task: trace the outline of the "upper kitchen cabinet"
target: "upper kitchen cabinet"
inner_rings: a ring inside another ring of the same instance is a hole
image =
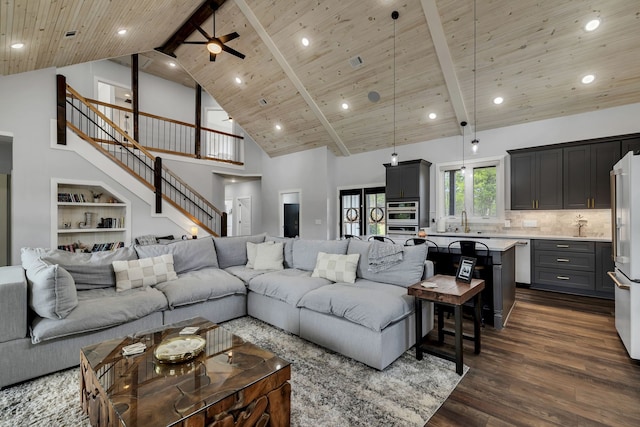
[[[519,152],[510,152],[511,166],[511,210],[550,209],[562,209],[562,149],[546,149],[544,150],[534,150]]]
[[[551,209],[610,209],[610,186],[609,173],[617,161],[630,150],[640,150],[640,133],[623,135],[513,150],[509,150],[511,167],[511,210]]]
[[[563,208],[568,209],[610,209],[610,188],[609,173],[614,165],[620,158],[621,145],[619,140],[581,145],[564,148],[563,173]]]
[[[640,136],[635,135],[637,136],[631,136],[633,137],[623,139],[621,143],[622,144],[621,157],[623,157],[629,151],[633,151],[635,152],[640,151]]]
[[[386,183],[385,196],[387,201],[402,200],[418,200],[429,199],[430,171],[431,163],[425,160],[419,159],[399,162],[397,166],[393,166],[389,163],[384,165],[386,169]]]

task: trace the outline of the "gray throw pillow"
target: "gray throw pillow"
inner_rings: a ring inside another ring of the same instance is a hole
[[[63,268],[56,264],[52,265],[41,259],[38,259],[31,262],[26,272],[29,288],[29,306],[35,313],[42,317],[52,319],[63,319],[77,306],[78,302],[76,289],[74,281],[71,275]]]
[[[211,236],[199,239],[182,240],[167,244],[146,245],[144,246],[136,245],[135,248],[139,258],[152,258],[167,254],[173,254],[175,272],[179,274],[211,267],[218,268],[219,266],[215,248]]]

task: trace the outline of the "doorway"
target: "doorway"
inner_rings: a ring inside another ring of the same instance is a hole
[[[293,237],[300,236],[300,219],[301,203],[300,205],[301,193],[299,190],[293,190],[287,191],[280,192],[280,227],[283,237]]]
[[[12,147],[13,139],[12,137],[0,134],[0,266],[6,266],[12,264],[11,255],[11,182],[12,158]]]
[[[284,218],[284,225],[283,227],[284,237],[294,237],[299,236],[299,203],[285,203],[283,212]]]
[[[251,197],[243,197],[237,199],[237,203],[238,207],[237,212],[237,225],[238,235],[250,235],[252,232],[251,209]]]

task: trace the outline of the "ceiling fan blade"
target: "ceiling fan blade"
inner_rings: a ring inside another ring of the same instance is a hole
[[[215,62],[216,56],[216,54],[210,53],[210,62]]]
[[[192,44],[205,45],[209,43],[208,41],[184,41],[183,44]]]
[[[222,45],[222,50],[226,52],[236,56],[240,58],[240,59],[244,59],[245,57],[245,55],[225,45]]]
[[[239,37],[239,35],[237,32],[233,32],[226,35],[224,35],[218,38],[219,41],[223,44],[235,39]]]

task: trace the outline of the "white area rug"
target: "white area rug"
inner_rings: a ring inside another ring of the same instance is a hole
[[[251,318],[247,317],[227,322],[223,326],[243,338],[275,353],[292,363],[291,425],[300,427],[313,425],[330,426],[423,426],[447,398],[462,378],[455,373],[455,364],[426,354],[422,361],[416,361],[414,351],[409,350],[382,372],[310,343],[295,336]],[[27,426],[66,426],[73,427],[89,425],[87,418],[82,415],[80,404],[78,367],[31,381],[0,391],[0,427]],[[465,365],[464,374],[469,369]]]

